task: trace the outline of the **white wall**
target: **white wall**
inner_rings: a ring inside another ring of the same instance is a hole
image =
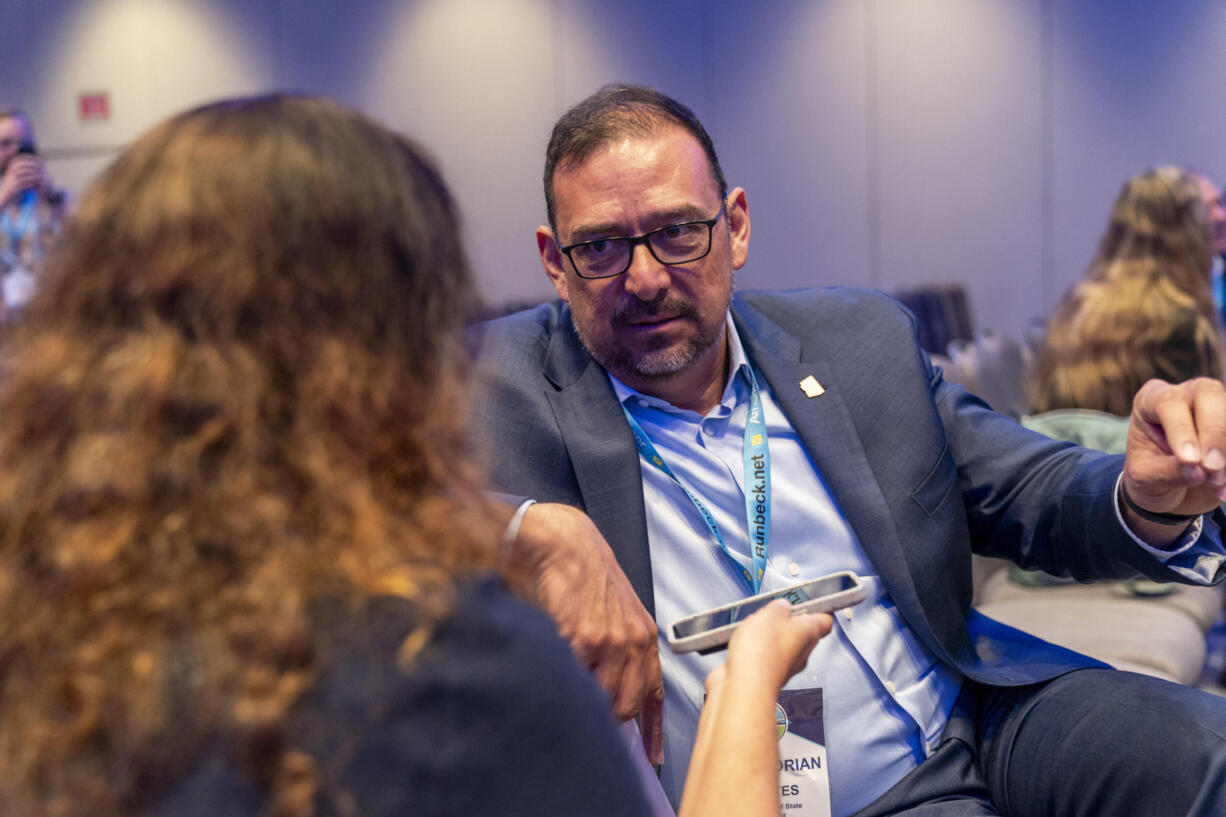
[[[436,154],[464,209],[471,252],[490,300],[542,298],[551,293],[535,258],[532,230],[544,215],[539,176],[547,129],[564,108],[608,80],[651,83],[689,103],[709,125],[732,183],[747,187],[754,224],[750,263],[737,279],[743,288],[852,283],[893,289],[922,282],[965,281],[978,324],[1013,333],[1030,317],[1044,314],[1087,263],[1115,192],[1127,175],[1158,163],[1187,164],[1226,180],[1226,46],[1226,4],[1212,0],[822,0],[763,0],[753,3],[700,0],[349,0],[3,0],[0,4],[0,101],[28,108],[57,179],[73,188],[83,185],[119,147],[171,112],[217,97],[283,88],[329,94],[419,138]],[[104,123],[76,121],[76,95],[93,89],[110,92],[113,117]]]

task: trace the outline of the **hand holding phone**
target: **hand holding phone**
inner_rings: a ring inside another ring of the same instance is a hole
[[[811,612],[829,612],[859,603],[865,597],[867,590],[856,574],[850,571],[842,571],[777,590],[766,592],[678,620],[669,627],[667,634],[670,648],[677,653],[695,651],[704,654],[724,649],[739,623],[751,614],[776,599],[783,598],[792,603],[792,614]]]
[[[49,186],[44,164],[32,146],[27,144],[21,146],[0,168],[0,206],[6,206],[12,203],[28,190],[34,190]]]

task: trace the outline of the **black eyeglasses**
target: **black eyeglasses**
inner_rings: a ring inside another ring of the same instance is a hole
[[[568,258],[579,277],[591,279],[612,277],[625,273],[630,267],[635,246],[641,243],[646,245],[654,258],[663,265],[680,265],[698,260],[710,253],[712,228],[725,213],[726,203],[722,203],[720,209],[713,218],[669,225],[637,236],[602,238],[558,247]]]

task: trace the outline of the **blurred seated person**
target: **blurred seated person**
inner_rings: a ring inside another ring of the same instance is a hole
[[[18,109],[0,107],[0,292],[4,296],[0,306],[5,312],[18,309],[29,300],[41,262],[58,234],[65,213],[67,196],[53,185],[44,163],[36,152],[32,125],[27,115]]]
[[[511,594],[500,577],[500,542],[512,512],[482,495],[464,453],[467,360],[457,330],[475,302],[452,201],[437,171],[410,142],[324,99],[271,97],[218,103],[185,113],[156,128],[119,157],[88,194],[4,351],[9,372],[0,388],[0,621],[0,813],[28,815],[271,815],[646,814],[649,805],[604,696],[544,615]],[[774,696],[830,625],[830,616],[792,616],[776,605],[747,621],[708,687],[711,694],[686,814],[779,814]]]

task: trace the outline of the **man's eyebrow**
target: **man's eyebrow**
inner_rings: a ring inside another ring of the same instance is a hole
[[[710,214],[695,204],[684,204],[654,212],[644,222],[649,231],[674,224],[711,218]],[[631,234],[622,223],[610,222],[579,226],[571,231],[571,235],[567,243],[577,243],[602,238],[629,237]]]
[[[615,223],[605,223],[580,226],[571,231],[571,237],[566,243],[577,243],[600,238],[622,237],[629,234],[622,225]]]

